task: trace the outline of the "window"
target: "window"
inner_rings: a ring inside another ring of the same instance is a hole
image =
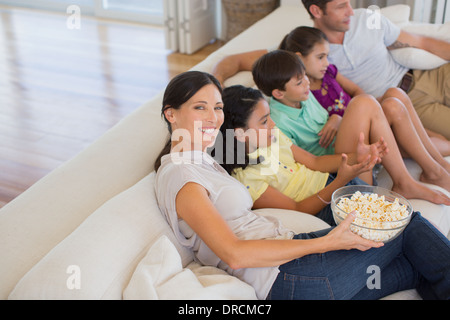
[[[450,21],[450,1],[446,0],[432,0],[434,1],[426,0],[416,0],[415,3],[413,13],[413,20],[419,22],[435,23],[439,24],[444,23]]]
[[[161,15],[163,14],[163,2],[159,0],[131,0],[127,1],[119,0],[105,0],[103,1],[105,9],[110,10],[124,11],[131,12],[150,14]]]
[[[79,15],[91,15],[99,17],[151,24],[163,27],[166,33],[166,43],[167,49],[187,54],[191,54],[218,37],[218,18],[221,14],[221,0],[0,0],[0,4],[56,11],[65,14],[70,14],[69,6],[79,6]]]
[[[4,4],[14,6],[18,6],[63,12],[65,13],[68,6],[73,5],[79,6],[82,14],[92,15],[101,17],[139,22],[152,24],[163,25],[163,0],[77,0],[0,0],[0,4]]]
[[[163,0],[129,0],[125,1],[121,0],[96,0],[96,16],[118,19],[162,25],[163,23]]]

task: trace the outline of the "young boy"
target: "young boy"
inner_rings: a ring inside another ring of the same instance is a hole
[[[351,100],[338,127],[332,117],[328,118],[328,112],[323,108],[309,91],[309,82],[305,73],[305,69],[300,59],[295,53],[282,50],[275,50],[264,55],[257,60],[253,67],[253,77],[257,86],[266,96],[271,97],[270,104],[271,117],[277,127],[297,145],[316,156],[337,153],[355,153],[361,131],[364,135],[366,145],[370,144],[381,139],[385,140],[389,148],[389,153],[384,156],[382,163],[390,175],[393,181],[392,190],[399,193],[408,199],[415,198],[423,199],[436,203],[450,204],[450,199],[439,191],[430,189],[412,178],[405,165],[398,146],[389,124],[378,101],[374,97],[365,94],[359,95]],[[450,173],[441,170],[434,178],[428,178],[424,171],[420,177],[421,181],[438,185],[450,191]],[[373,179],[371,171],[358,176],[369,184],[373,184]],[[330,140],[330,135],[336,139]]]
[[[329,117],[327,112],[310,92],[309,81],[305,73],[305,68],[299,57],[295,54],[287,51],[276,50],[266,54],[256,61],[253,68],[253,77],[256,84],[263,93],[270,98],[271,117],[282,132],[286,135],[298,146],[317,156],[335,153],[334,140],[340,118]]]

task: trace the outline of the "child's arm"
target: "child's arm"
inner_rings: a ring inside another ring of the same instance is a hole
[[[337,154],[330,155],[316,156],[299,147],[292,143],[291,148],[293,155],[295,161],[304,165],[308,168],[312,170],[324,172],[337,172],[341,164],[341,155]],[[364,134],[361,132],[359,139],[356,152],[347,154],[349,165],[354,165],[363,161],[369,155],[373,160],[378,159],[375,161],[380,162],[382,157],[389,151],[386,143],[383,138],[371,145],[366,145],[364,141]]]
[[[242,53],[230,55],[223,58],[213,67],[212,73],[220,82],[223,87],[225,87],[224,84],[225,80],[231,77],[237,73],[241,71],[251,71],[252,67],[256,60],[268,52],[267,50],[257,50],[253,51],[245,52]]]
[[[339,84],[344,90],[346,92],[352,97],[354,97],[360,94],[364,94],[365,93],[363,89],[362,89],[355,83],[338,72],[336,75],[336,80]]]
[[[345,186],[345,182],[341,180],[334,180],[326,187],[315,194],[301,201],[297,202],[291,198],[285,195],[280,191],[270,186],[266,190],[254,203],[253,209],[266,208],[271,208],[291,210],[298,211],[314,215],[318,213],[328,204],[323,201],[330,202],[332,193],[340,187]]]
[[[371,169],[375,165],[375,161],[373,161],[368,157],[362,162],[353,166],[349,165],[347,156],[345,154],[341,155],[337,155],[340,159],[339,172],[335,179],[321,190],[315,194],[298,202],[285,195],[280,191],[270,186],[268,186],[264,193],[255,201],[253,207],[254,209],[263,208],[274,208],[294,210],[315,215],[331,201],[331,197],[334,191],[341,187],[345,186],[349,181],[363,172]]]
[[[320,137],[319,143],[321,147],[326,148],[332,143],[339,129],[340,124],[342,120],[341,116],[336,114],[332,114],[329,118],[327,122],[323,127],[321,131],[318,134]]]
[[[292,144],[291,149],[295,161],[304,165],[308,168],[315,171],[328,172],[336,173],[339,167],[341,156],[336,154],[330,155],[316,156],[301,148],[294,144]],[[354,162],[355,156],[351,154],[351,162]]]

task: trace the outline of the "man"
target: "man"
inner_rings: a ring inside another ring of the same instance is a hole
[[[446,60],[450,60],[450,43],[432,38],[412,34],[401,30],[387,19],[380,16],[380,28],[369,28],[367,21],[371,16],[365,9],[353,10],[349,0],[302,0],[314,22],[314,26],[322,30],[327,36],[330,43],[330,62],[338,66],[339,72],[357,84],[366,92],[378,98],[382,96],[391,87],[400,87],[407,92],[415,108],[425,127],[443,135],[450,140],[450,64],[446,64],[438,69],[427,71],[415,70],[411,71],[397,63],[388,52],[392,50],[405,47],[414,47],[423,49],[437,55]],[[250,70],[254,62],[268,50],[259,50],[226,57],[215,66],[213,74],[222,82],[239,71]]]

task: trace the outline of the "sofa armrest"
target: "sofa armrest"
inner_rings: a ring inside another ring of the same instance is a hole
[[[153,162],[167,139],[167,130],[160,116],[159,102],[162,96],[158,96],[124,119],[81,153],[46,176],[0,210],[0,254],[2,261],[0,265],[0,298],[6,298],[19,279],[46,254],[73,231],[93,212],[111,198],[133,185],[153,170]]]

